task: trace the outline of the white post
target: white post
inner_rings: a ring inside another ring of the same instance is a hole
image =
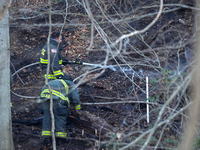
[[[146,94],[147,102],[149,102],[148,97],[149,99],[149,95],[148,82],[148,77],[146,77]],[[149,104],[147,104],[147,125],[149,122]]]

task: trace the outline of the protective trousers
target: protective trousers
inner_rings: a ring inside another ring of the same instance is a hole
[[[60,100],[53,100],[53,110],[55,122],[55,136],[59,138],[65,138],[67,135],[66,131],[67,117],[67,106],[60,104]],[[50,111],[50,100],[47,101],[41,104],[42,106],[43,112],[42,135],[45,138],[47,138],[51,137],[51,115],[49,109]]]

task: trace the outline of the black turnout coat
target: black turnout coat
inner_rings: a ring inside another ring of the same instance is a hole
[[[64,73],[62,71],[62,55],[61,51],[63,50],[63,46],[56,41],[56,40],[51,38],[49,43],[50,51],[50,70],[49,74],[48,79],[55,79],[59,76],[64,76]],[[42,69],[43,76],[46,78],[47,69],[48,59],[48,54],[47,43],[43,48],[41,53],[40,60],[41,65]]]
[[[67,133],[66,134],[67,116],[67,109],[70,105],[74,106],[75,111],[80,109],[80,104],[79,93],[78,89],[73,86],[76,84],[68,80],[58,79],[56,80],[50,80],[49,84],[51,88],[53,101],[53,109],[55,121],[55,133],[56,137],[66,137]],[[50,92],[47,86],[45,85],[44,85],[41,93],[40,98],[38,101],[41,113],[43,114],[42,135],[44,137],[50,137],[51,135],[51,117],[49,109],[50,107]]]

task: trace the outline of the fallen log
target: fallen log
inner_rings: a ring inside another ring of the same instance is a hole
[[[78,119],[72,116],[69,116],[70,123],[71,122],[75,124],[80,128],[84,129],[89,132],[95,134],[97,136],[101,135],[105,135],[115,133],[116,130],[115,127],[107,123],[103,118],[95,116],[96,115],[91,114],[88,112],[80,111],[79,114],[80,119]]]
[[[70,116],[70,114],[67,119],[68,121],[68,123],[72,123],[76,125],[76,127],[83,129],[88,132],[97,136],[101,135],[101,136],[110,134],[114,133],[116,129],[111,125],[106,122],[105,119],[101,118],[89,113],[90,112],[85,112],[81,111],[80,113],[79,111],[79,117]],[[26,125],[31,126],[31,125],[35,126],[43,124],[42,123],[43,117],[39,117],[31,120],[12,120],[12,125]]]
[[[37,117],[39,118],[35,118],[31,120],[12,120],[12,125],[25,125],[29,126],[36,125],[34,126],[38,125],[41,125],[42,123],[43,117]]]

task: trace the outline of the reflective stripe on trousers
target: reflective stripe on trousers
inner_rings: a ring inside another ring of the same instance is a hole
[[[55,135],[57,137],[67,137],[67,133],[65,132],[56,132]]]
[[[51,136],[51,131],[42,131],[42,134],[40,135],[45,136]]]
[[[65,132],[56,132],[55,135],[57,137],[67,137],[67,133]],[[51,136],[51,134],[52,136],[51,131],[42,131],[42,134],[40,135],[45,136]]]

